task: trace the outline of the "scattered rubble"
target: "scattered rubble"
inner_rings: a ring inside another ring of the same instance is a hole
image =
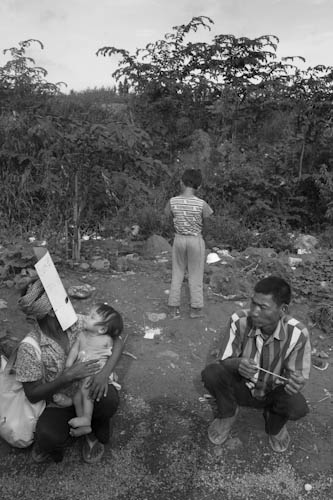
[[[0,299],[0,310],[3,309],[7,309],[8,306],[6,301],[4,299]]]
[[[316,249],[319,247],[319,242],[317,238],[311,235],[303,234],[299,234],[301,235],[297,236],[294,242],[293,246],[297,251],[301,250],[304,252],[298,252],[302,254],[306,252],[311,253]]]
[[[92,261],[91,264],[90,263],[92,269],[99,271],[104,271],[109,269],[110,267],[110,262],[109,260],[104,258],[105,259],[97,259]]]
[[[249,247],[242,252],[215,246],[207,252],[209,264],[205,265],[205,282],[208,286],[208,294],[209,298],[234,301],[246,299],[251,291],[255,282],[270,274],[278,275],[290,282],[293,289],[293,295],[296,302],[308,301],[312,310],[311,317],[317,327],[326,333],[333,330],[333,282],[327,278],[333,274],[333,253],[320,248],[316,236],[301,234],[293,237],[294,255],[288,251],[278,252],[273,248],[257,247]],[[113,238],[90,238],[82,241],[81,255],[82,261],[75,263],[67,260],[52,251],[53,260],[57,264],[70,265],[84,271],[107,272],[127,274],[146,269],[149,263],[164,265],[166,272],[166,278],[170,279],[172,245],[160,235],[153,234],[146,241],[138,240],[117,240]],[[36,260],[33,249],[36,241],[16,245],[0,246],[0,285],[10,288],[23,289],[36,273],[34,267]],[[210,257],[215,256],[213,263]]]
[[[333,304],[329,303],[321,303],[315,307],[315,309],[311,311],[311,318],[320,329],[325,332],[332,332],[333,328]]]
[[[165,251],[170,252],[171,255],[172,248],[170,244],[166,239],[159,235],[154,234],[147,239],[144,250],[144,254],[148,256],[156,256],[160,254]]]
[[[96,289],[96,288],[88,284],[84,284],[84,285],[73,286],[69,287],[68,292],[67,290],[68,294],[71,298],[81,299],[85,299],[91,296],[92,294]]]
[[[147,312],[146,314],[149,320],[153,322],[156,322],[164,320],[167,316],[166,313],[159,313],[151,312]]]

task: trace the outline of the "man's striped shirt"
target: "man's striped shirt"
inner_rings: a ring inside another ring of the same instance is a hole
[[[221,360],[230,358],[245,357],[255,360],[260,367],[264,369],[287,378],[290,373],[298,371],[305,379],[309,378],[311,362],[311,347],[308,329],[300,322],[291,316],[286,315],[281,318],[274,333],[265,341],[258,343],[256,337],[261,334],[261,330],[254,327],[248,310],[241,310],[232,314],[228,333],[223,340]],[[259,370],[252,381],[252,395],[259,399],[283,382],[276,377]],[[258,347],[262,344],[261,353],[258,352]]]

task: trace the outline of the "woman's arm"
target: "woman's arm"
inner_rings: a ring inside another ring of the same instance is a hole
[[[81,334],[76,340],[72,346],[67,357],[66,362],[65,364],[66,368],[72,366],[77,358],[80,350],[80,340]]]
[[[108,387],[109,377],[114,370],[121,356],[123,350],[124,344],[122,339],[120,336],[113,339],[112,353],[105,364],[103,368],[91,379],[90,386],[90,398],[93,400],[99,401],[102,397],[107,395]]]
[[[31,403],[36,403],[42,400],[50,401],[53,395],[73,382],[96,374],[99,370],[99,365],[97,361],[91,360],[90,361],[78,362],[67,368],[54,380],[50,382],[45,382],[41,379],[36,381],[27,382],[23,382],[23,386],[26,396]]]

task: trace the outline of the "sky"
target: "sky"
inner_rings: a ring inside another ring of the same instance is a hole
[[[39,65],[48,71],[47,80],[53,83],[61,81],[68,83],[62,90],[66,92],[72,89],[78,91],[90,88],[110,87],[115,83],[111,76],[117,67],[117,59],[95,55],[98,49],[105,46],[114,46],[132,53],[138,48],[143,48],[149,43],[162,39],[166,33],[172,32],[172,27],[188,23],[193,16],[209,16],[214,22],[211,32],[200,30],[195,41],[211,42],[216,34],[230,34],[252,38],[262,35],[271,34],[280,37],[278,56],[303,56],[306,60],[306,67],[321,64],[333,67],[333,0],[0,0],[0,66],[4,65],[9,58],[3,54],[3,49],[17,46],[19,42],[31,38],[40,40],[45,47],[42,51],[36,43],[27,53]]]

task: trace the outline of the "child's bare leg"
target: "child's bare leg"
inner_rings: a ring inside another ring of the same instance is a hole
[[[75,407],[76,413],[77,416],[80,417],[84,415],[83,402],[83,397],[82,388],[79,388],[73,397],[73,403]]]
[[[91,417],[92,417],[94,402],[88,399],[84,399],[84,414],[81,416],[76,417],[70,420],[69,423],[71,426],[75,428],[83,426],[87,426],[91,425]]]
[[[83,435],[90,434],[92,429],[91,428],[91,420],[93,411],[94,403],[89,397],[89,391],[85,387],[81,387],[80,391],[75,395],[74,400],[76,411],[77,416],[69,421],[69,425],[73,428],[69,431],[71,436],[76,437]]]

